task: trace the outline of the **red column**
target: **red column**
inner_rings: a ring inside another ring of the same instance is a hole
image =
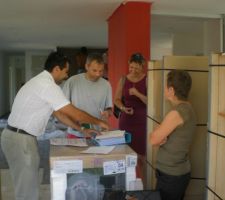
[[[138,52],[142,53],[148,61],[150,57],[150,11],[151,3],[141,2],[128,2],[120,5],[113,13],[108,20],[108,74],[109,80],[112,86],[114,97],[115,90],[119,79],[123,74],[127,74],[128,70],[128,60],[131,54]],[[117,121],[112,118],[111,123],[113,127],[117,128]]]

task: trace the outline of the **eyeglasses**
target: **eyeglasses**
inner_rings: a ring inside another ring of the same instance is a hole
[[[138,58],[143,58],[143,56],[139,53],[137,53],[133,55],[133,57]]]
[[[130,60],[140,62],[144,62],[145,60],[143,56],[141,55],[143,54],[137,53],[136,53],[132,55]]]

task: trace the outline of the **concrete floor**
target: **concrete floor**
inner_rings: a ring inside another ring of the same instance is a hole
[[[0,198],[2,200],[14,200],[14,191],[12,183],[10,174],[8,169],[1,169],[1,186],[2,198]],[[40,171],[40,200],[50,200],[51,197],[50,192],[50,185],[48,184],[41,184],[42,183],[43,171],[41,168]]]

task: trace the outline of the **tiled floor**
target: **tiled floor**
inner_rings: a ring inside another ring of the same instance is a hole
[[[1,169],[1,185],[2,199],[0,200],[14,200],[14,191],[12,183],[10,174],[8,169]],[[40,200],[50,200],[50,185],[48,184],[41,184],[40,187]],[[43,171],[44,170],[40,169],[40,184],[43,175]]]

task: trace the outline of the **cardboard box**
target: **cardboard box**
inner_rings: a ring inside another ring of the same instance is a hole
[[[100,200],[102,196],[108,191],[112,189],[119,190],[130,190],[130,183],[136,180],[136,173],[135,169],[137,164],[137,154],[127,145],[118,145],[108,154],[84,154],[80,152],[88,148],[57,146],[50,146],[50,157],[51,179],[51,200],[69,200],[72,198],[73,200],[86,199],[96,199]],[[81,196],[85,194],[85,197]]]
[[[63,161],[64,160],[82,160],[83,162],[83,168],[101,168],[103,167],[103,163],[107,161],[120,160],[126,160],[127,157],[133,157],[131,156],[137,157],[137,154],[127,145],[117,145],[113,151],[108,154],[84,154],[80,152],[83,151],[87,149],[89,147],[74,147],[56,146],[52,146],[51,144],[50,151],[50,168],[53,169],[54,167],[54,162],[59,160]]]

